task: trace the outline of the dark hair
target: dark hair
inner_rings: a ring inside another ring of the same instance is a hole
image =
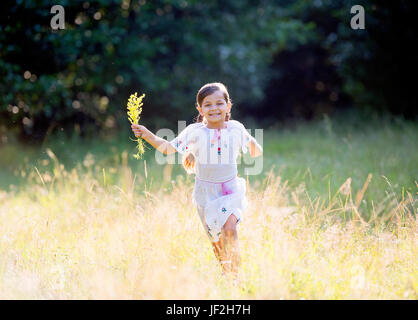
[[[213,83],[208,83],[201,87],[196,96],[196,106],[200,107],[205,97],[210,95],[219,90],[223,93],[224,98],[226,102],[232,105],[232,102],[229,96],[228,90],[224,84],[217,82]],[[188,173],[192,173],[195,163],[195,158],[192,153],[188,152],[183,158],[183,166]],[[203,122],[203,116],[199,113],[196,118],[196,122]],[[231,112],[228,112],[225,116],[225,121],[230,120],[231,116]]]

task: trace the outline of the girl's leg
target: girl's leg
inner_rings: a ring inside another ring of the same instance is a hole
[[[220,263],[222,268],[224,272],[228,272],[227,267],[228,269],[228,265],[224,262],[228,260],[227,259],[224,252],[224,244],[223,237],[220,237],[219,241],[217,242],[212,242],[213,248],[214,253],[216,257]]]
[[[222,229],[222,233],[221,240],[223,240],[223,247],[224,251],[223,255],[225,256],[226,260],[231,262],[230,267],[225,269],[237,275],[238,271],[240,262],[240,252],[237,232],[236,227],[238,221],[235,215],[231,214],[228,218]]]

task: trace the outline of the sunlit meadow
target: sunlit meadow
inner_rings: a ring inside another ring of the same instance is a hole
[[[343,130],[327,119],[318,123],[285,129],[275,128],[264,131],[264,172],[260,175],[247,177],[249,206],[238,229],[241,252],[242,286],[232,285],[224,278],[191,200],[193,177],[185,174],[179,165],[160,166],[155,162],[153,150],[147,149],[144,160],[133,160],[134,146],[125,133],[116,139],[88,142],[62,136],[50,140],[40,147],[25,147],[15,144],[0,146],[0,298],[5,299],[418,299],[417,193],[418,153],[418,127],[409,123],[382,124],[376,127],[348,127]]]

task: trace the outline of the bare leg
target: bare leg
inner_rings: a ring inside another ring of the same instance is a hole
[[[224,272],[227,274],[231,274],[237,276],[240,262],[240,258],[238,237],[236,227],[237,221],[238,221],[235,215],[231,214],[224,225],[222,229],[222,234],[218,242],[212,242],[214,254],[220,263]]]
[[[231,261],[230,268],[227,270],[231,272],[234,276],[238,276],[238,273],[240,261],[240,252],[237,232],[236,227],[238,221],[234,214],[231,214],[228,218],[225,224],[222,229],[222,235],[224,242],[224,255],[227,261]]]
[[[220,263],[222,267],[222,268],[225,273],[229,271],[228,268],[229,268],[228,263],[224,263],[228,260],[225,255],[225,249],[223,237],[220,237],[219,241],[217,242],[212,242],[214,252],[216,257]]]

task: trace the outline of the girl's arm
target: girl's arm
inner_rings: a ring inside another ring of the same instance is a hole
[[[257,157],[262,155],[263,151],[262,147],[259,145],[255,139],[251,137],[250,142],[249,140],[248,146],[251,157]]]
[[[167,141],[166,140],[155,135],[144,126],[140,125],[132,124],[131,127],[136,137],[140,137],[145,140],[150,144],[156,149],[162,153],[167,155],[170,154],[177,152],[177,150]]]

